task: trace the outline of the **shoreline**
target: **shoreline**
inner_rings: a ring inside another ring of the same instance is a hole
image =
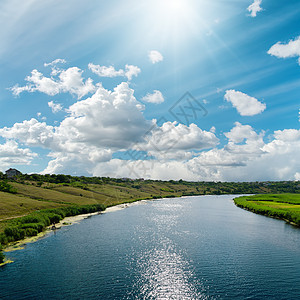
[[[235,204],[237,207],[247,211],[258,215],[263,216],[267,218],[271,218],[277,220],[284,221],[286,224],[291,225],[295,227],[300,228],[300,226],[292,221],[289,220],[284,218],[281,218],[277,216],[271,216],[264,213],[259,213],[261,212],[254,211],[246,207],[240,206],[239,206]]]
[[[59,222],[55,224],[56,229],[52,229],[52,225],[48,226],[45,230],[41,232],[37,235],[32,237],[27,237],[17,242],[13,242],[9,244],[3,248],[3,252],[6,253],[24,249],[26,244],[33,243],[45,237],[52,232],[66,226],[70,226],[78,223],[83,220],[93,216],[117,211],[122,210],[128,207],[152,200],[152,199],[142,200],[138,200],[133,202],[118,204],[113,206],[107,207],[104,211],[100,211],[92,213],[76,215],[74,216],[66,217]],[[13,262],[13,261],[8,259],[0,264],[0,267]],[[158,200],[157,198],[153,200]]]
[[[255,214],[260,215],[265,217],[274,219],[278,220],[283,221],[287,224],[297,228],[300,228],[300,225],[294,222],[294,221],[284,217],[284,216],[273,214],[275,215],[270,215],[269,212],[269,210],[260,210],[255,207],[250,207],[246,205],[243,203],[238,203],[239,197],[233,199],[236,206],[237,207]],[[270,201],[276,203],[275,201],[269,200]],[[255,196],[254,194],[253,196]],[[275,212],[277,212],[276,210]],[[289,212],[288,210],[287,212]]]

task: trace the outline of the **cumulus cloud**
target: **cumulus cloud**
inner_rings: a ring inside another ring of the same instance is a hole
[[[227,90],[225,96],[224,95],[225,100],[229,102],[237,109],[238,113],[242,116],[253,116],[261,113],[266,109],[266,105],[260,102],[255,98],[243,93],[239,91],[231,90]]]
[[[26,120],[21,123],[15,123],[11,128],[5,127],[0,130],[0,136],[9,139],[16,139],[30,146],[37,146],[50,149],[55,152],[63,151],[76,152],[85,147],[95,147],[98,149],[123,149],[128,147],[143,140],[143,136],[148,129],[152,126],[152,122],[145,119],[142,113],[140,104],[133,95],[134,91],[130,89],[127,83],[121,83],[112,91],[107,90],[100,86],[94,94],[89,98],[77,102],[69,107],[68,112],[69,115],[56,127],[48,125],[33,118],[28,121]],[[94,153],[90,150],[85,153]]]
[[[279,58],[283,58],[298,57],[298,63],[300,66],[300,36],[292,40],[291,40],[286,44],[284,44],[280,42],[278,42],[271,47],[268,52],[269,55],[275,56]]]
[[[125,64],[125,69],[121,69],[117,70],[112,66],[107,67],[105,66],[96,65],[92,63],[89,63],[88,68],[95,74],[96,74],[101,77],[111,77],[109,78],[116,77],[127,77],[127,78],[130,82],[135,75],[136,78],[141,71],[139,67],[132,65]]]
[[[139,103],[133,95],[134,91],[129,88],[128,84],[123,82],[119,85],[111,92],[100,86],[93,96],[85,100],[79,101],[71,106],[69,109],[70,116],[64,119],[58,129],[58,133],[66,137],[72,137],[79,142],[91,144],[97,146],[113,148],[119,149],[127,147],[133,143],[138,142],[150,126],[151,122],[145,120],[141,111]]]
[[[50,107],[53,113],[56,113],[63,110],[63,109],[62,105],[58,103],[53,103],[55,102],[52,101],[48,102],[48,106]]]
[[[164,122],[161,127],[155,127],[151,130],[150,135],[145,138],[147,143],[142,145],[143,150],[148,151],[156,156],[160,154],[160,158],[165,155],[168,154],[175,153],[182,150],[185,151],[201,150],[215,147],[219,143],[219,139],[212,132],[206,131],[201,130],[197,125],[193,124],[187,126],[183,124],[179,124],[176,122]],[[141,145],[137,145],[140,147]]]
[[[159,62],[163,61],[163,57],[161,53],[159,51],[155,50],[151,50],[150,52],[149,50],[148,56],[149,60],[153,63],[151,64],[155,64]]]
[[[88,68],[94,73],[101,77],[111,77],[109,78],[120,76],[124,76],[125,73],[124,70],[120,69],[121,70],[117,70],[112,66],[107,67],[105,66],[96,65],[92,63],[89,63]]]
[[[110,161],[112,157],[112,150],[102,150],[95,147],[83,147],[76,152],[53,152],[48,155],[53,159],[48,163],[48,166],[43,170],[42,174],[51,174],[55,173],[57,174],[61,173],[65,174],[84,175],[90,175],[95,167],[95,165],[99,165],[101,163]]]
[[[138,75],[141,71],[142,70],[138,67],[133,65],[126,65],[125,68],[125,75],[128,79],[129,81],[132,80],[133,77],[137,77]]]
[[[265,132],[258,132],[251,126],[236,122],[231,130],[223,134],[227,142],[221,146],[214,126],[208,131],[200,128],[195,124],[186,125],[165,120],[163,124],[154,120],[147,120],[143,114],[143,105],[134,97],[134,90],[130,88],[128,82],[123,82],[111,90],[107,90],[100,84],[96,85],[92,95],[87,98],[78,100],[67,109],[65,118],[54,127],[34,118],[16,123],[10,127],[0,128],[0,134],[6,141],[0,148],[0,162],[2,167],[14,164],[29,164],[37,155],[25,147],[37,147],[48,149],[50,160],[43,173],[64,173],[68,174],[123,177],[140,177],[158,179],[215,180],[219,181],[280,180],[293,180],[299,178],[300,170],[299,150],[300,146],[300,130],[294,129],[279,130],[265,137]],[[66,70],[59,70],[59,76],[47,78],[42,74],[34,74],[35,79],[31,78],[30,85],[22,88],[35,89],[51,92],[66,90],[75,94],[74,88],[86,84],[81,75],[82,70],[70,68]],[[235,107],[241,115],[254,115],[263,111],[266,107],[256,99],[238,91],[228,90],[224,98]],[[63,108],[51,100],[48,105],[55,113]],[[125,68],[124,72],[131,72],[123,76],[128,78],[137,72],[135,68]],[[125,153],[130,151],[145,154],[141,156],[130,156],[125,158]],[[123,153],[124,157],[114,158],[115,153]],[[100,69],[108,74],[111,70]]]
[[[141,99],[144,101],[150,103],[159,104],[164,102],[164,98],[161,92],[157,90],[154,90],[152,94],[149,93]]]
[[[138,142],[135,137],[138,123],[132,123],[122,104],[130,102],[130,92],[126,86],[117,87],[113,92],[100,90],[98,95],[93,99],[78,101],[78,106],[74,104],[70,111],[70,115],[57,127],[50,126],[33,119],[16,124],[12,127],[1,129],[0,134],[14,144],[9,144],[5,147],[6,151],[17,147],[17,143],[10,140],[15,139],[28,146],[42,147],[52,150],[49,155],[51,159],[44,173],[61,173],[82,174],[98,176],[131,177],[140,177],[158,179],[215,180],[219,181],[293,180],[299,178],[300,162],[299,156],[300,138],[300,130],[293,129],[279,130],[267,138],[268,142],[264,142],[265,133],[255,131],[250,125],[246,125],[236,122],[233,128],[224,134],[228,141],[224,146],[218,148],[219,140],[213,132],[202,130],[194,124],[187,126],[173,122],[166,122],[160,126],[155,123],[148,122],[142,118],[140,124],[149,129],[147,135],[143,134],[144,130],[139,131],[137,135],[141,134]],[[128,149],[147,152],[149,158],[129,158],[129,160],[113,158],[113,153],[118,150],[125,151]],[[109,117],[99,121],[98,112],[105,110],[107,104],[109,114],[115,117],[119,114],[125,113],[124,118],[120,120],[120,127],[127,125],[127,130],[118,127]],[[25,153],[20,151],[20,157],[25,157],[24,163],[29,163],[34,156],[28,148]],[[7,153],[0,148],[1,157],[6,157]],[[130,110],[135,110],[138,115],[139,110],[131,106]],[[132,104],[135,105],[135,100],[131,98]],[[129,132],[131,127],[133,131],[133,135]],[[106,94],[114,94],[111,98]],[[101,130],[96,130],[99,124]]]
[[[220,149],[216,148],[206,151],[202,151],[191,158],[166,160],[148,160],[126,161],[117,159],[113,159],[105,163],[100,164],[94,168],[94,175],[102,174],[127,177],[138,177],[151,178],[164,180],[185,178],[187,180],[245,181],[268,180],[293,180],[299,177],[300,162],[298,150],[300,145],[299,130],[291,130],[275,131],[273,140],[268,143],[263,142],[264,132],[256,133],[251,126],[236,123],[230,132],[226,133],[229,143]]]
[[[252,17],[256,17],[258,12],[262,11],[263,10],[261,6],[260,6],[262,2],[262,0],[254,0],[254,2],[246,9],[250,12],[250,16]]]
[[[15,139],[29,146],[36,147],[52,148],[56,144],[53,142],[54,138],[54,127],[48,125],[44,122],[40,122],[33,118],[30,121],[26,120],[21,123],[15,123],[11,128],[5,127],[0,129],[0,136],[1,136],[7,139]]]
[[[237,122],[236,122],[234,127],[230,130],[231,131],[223,134],[228,138],[229,142],[231,142],[237,144],[241,143],[245,140],[257,140],[258,136],[258,135],[253,129],[250,125],[242,125],[241,123]]]
[[[3,171],[9,167],[10,167],[14,165],[29,165],[36,156],[37,158],[37,154],[32,152],[29,148],[25,149],[19,148],[19,146],[16,141],[9,140],[4,143],[5,144],[0,144],[0,165],[1,171]]]
[[[91,92],[95,90],[92,79],[88,78],[85,82],[82,76],[83,71],[76,67],[72,67],[65,70],[56,70],[57,72],[54,77],[47,77],[37,70],[33,70],[30,75],[25,78],[28,83],[27,85],[23,86],[16,85],[11,88],[13,94],[17,96],[25,91],[30,92],[34,92],[38,91],[46,94],[52,96],[56,95],[62,92],[68,92],[72,94],[77,96],[79,99]]]

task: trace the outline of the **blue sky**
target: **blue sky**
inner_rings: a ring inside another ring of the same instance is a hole
[[[3,0],[0,5],[0,79],[0,160],[1,172],[12,166],[24,172],[123,177],[140,177],[157,179],[220,180],[246,181],[251,180],[300,180],[299,148],[300,142],[299,118],[300,80],[300,31],[299,22],[300,4],[298,0],[278,1],[262,0],[210,1],[206,0],[98,1],[25,1]],[[170,110],[174,105],[175,109],[184,109],[185,119]],[[193,99],[181,98],[188,91]],[[188,101],[201,110],[192,110]]]

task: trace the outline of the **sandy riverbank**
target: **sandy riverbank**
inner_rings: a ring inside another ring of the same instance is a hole
[[[134,202],[121,204],[106,208],[106,210],[98,212],[91,213],[78,215],[65,218],[55,225],[56,230],[62,228],[60,227],[69,226],[78,223],[83,220],[92,216],[113,212],[124,209],[131,206],[143,203],[145,203],[150,200],[142,200]],[[53,231],[52,229],[52,225],[50,225],[47,229],[40,233],[36,236],[32,237],[28,237],[24,239],[7,245],[3,250],[3,252],[9,252],[23,249],[26,244],[35,242],[40,239],[44,237]],[[0,266],[9,263],[13,262],[9,260],[8,260],[1,264]]]

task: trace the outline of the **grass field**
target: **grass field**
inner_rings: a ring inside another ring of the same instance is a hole
[[[300,194],[273,194],[269,195],[265,195],[245,196],[237,198],[234,201],[237,206],[251,211],[260,214],[285,220],[297,225],[300,226]]]
[[[14,181],[8,183],[15,188],[18,193],[14,194],[4,192],[0,192],[0,234],[13,218],[21,217],[43,209],[52,209],[66,206],[79,205],[85,205],[102,204],[106,207],[126,202],[130,202],[142,199],[146,199],[162,197],[180,196],[185,192],[195,192],[195,188],[191,188],[178,184],[175,188],[170,186],[171,184],[159,182],[155,184],[151,183],[140,182],[114,183],[116,182],[101,184],[87,184],[83,186],[70,185],[66,184],[45,183],[40,186],[35,181],[27,181],[22,183]]]

